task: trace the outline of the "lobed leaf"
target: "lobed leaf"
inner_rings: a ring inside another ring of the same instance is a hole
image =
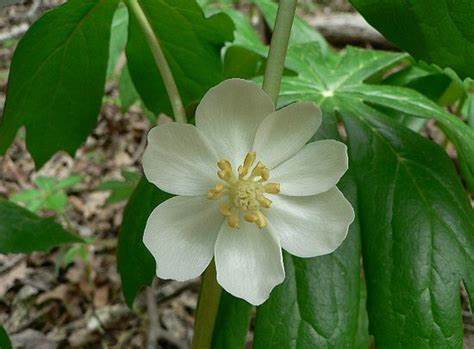
[[[462,280],[472,293],[474,262],[474,215],[451,161],[442,148],[363,104],[351,103],[341,113],[348,135],[350,152],[358,188],[358,200],[362,234],[364,263],[368,288],[368,306],[371,332],[375,337],[377,347],[384,348],[407,347],[431,347],[462,348],[463,328],[461,317],[460,284]]]

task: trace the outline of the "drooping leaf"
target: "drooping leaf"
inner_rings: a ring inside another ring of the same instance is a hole
[[[205,92],[223,79],[223,69],[220,54],[221,49],[225,42],[232,41],[233,35],[233,23],[223,12],[206,19],[201,9],[194,0],[140,0],[139,2],[160,42],[173,74],[185,106],[198,102]],[[126,50],[127,54],[129,71],[136,88],[147,108],[156,114],[162,111],[169,114],[171,110],[167,94],[146,39],[136,18],[130,11],[129,37]]]
[[[0,253],[30,253],[34,251],[46,251],[52,248],[63,244],[79,242],[84,242],[81,238],[66,231],[59,224],[55,223],[53,218],[43,218],[39,217],[27,210],[18,206],[13,203],[0,198]]]
[[[471,22],[474,15],[474,2],[470,0],[419,0],[413,1],[391,0],[350,0],[356,9],[366,18],[368,22],[376,28],[385,36],[395,44],[415,57],[443,67],[451,67],[463,77],[474,77],[474,65],[472,64],[474,55],[474,27]]]
[[[12,349],[12,345],[7,333],[5,329],[0,324],[0,349]]]
[[[285,282],[273,291],[269,300],[258,308],[256,321],[254,349],[271,348],[368,348],[367,314],[365,307],[364,287],[361,280],[360,249],[360,231],[358,219],[349,228],[348,236],[342,245],[330,255],[308,259],[298,258],[285,253],[284,257],[286,275]],[[350,201],[357,213],[357,191],[352,173],[349,171],[337,185]],[[317,133],[317,139],[332,138],[339,139],[334,114],[325,115],[323,126]]]
[[[109,52],[109,57],[107,69],[107,78],[112,78],[118,62],[120,57],[124,52],[127,40],[128,30],[128,12],[126,7],[124,4],[120,3],[114,15],[112,22],[110,41]]]
[[[119,87],[120,103],[122,111],[125,112],[133,105],[141,99],[135,87],[131,78],[129,70],[126,65],[122,70],[120,78]]]
[[[460,284],[463,280],[472,298],[474,283],[474,215],[451,161],[441,147],[400,125],[364,104],[351,102],[341,113],[348,134],[350,154],[357,183],[364,263],[368,288],[368,306],[371,332],[375,337],[377,348],[462,348],[463,328],[461,318]]]
[[[317,42],[320,47],[323,54],[326,54],[329,50],[329,45],[322,35],[313,28],[299,16],[295,16],[291,32],[289,45],[294,45],[312,42]],[[271,0],[252,0],[261,10],[269,27],[273,30],[279,5]]]
[[[155,262],[153,256],[146,248],[143,242],[143,235],[146,223],[149,216],[155,207],[170,197],[170,195],[161,191],[155,186],[142,177],[139,183],[131,197],[125,209],[121,228],[119,236],[117,257],[118,269],[122,282],[122,287],[126,302],[131,307],[135,298],[142,287],[151,284],[155,274]]]
[[[96,125],[103,95],[107,63],[111,22],[118,0],[70,0],[65,4],[47,13],[34,24],[30,28],[20,42],[13,57],[9,79],[5,109],[0,127],[0,154],[4,153],[12,142],[20,126],[26,126],[26,143],[37,165],[41,166],[57,151],[64,150],[72,155]]]
[[[406,54],[359,49],[350,47],[343,54],[327,54],[323,56],[318,45],[308,44],[291,47],[287,61],[289,67],[297,72],[299,76],[285,76],[282,81],[280,103],[286,103],[296,100],[309,100],[317,103],[324,109],[331,111],[336,110],[344,110],[348,105],[353,103],[362,104],[368,103],[392,109],[415,117],[428,119],[432,118],[436,119],[451,140],[455,143],[461,163],[463,173],[469,183],[474,183],[474,130],[468,126],[455,116],[445,111],[428,98],[414,90],[397,86],[368,84],[367,80],[406,58]]]

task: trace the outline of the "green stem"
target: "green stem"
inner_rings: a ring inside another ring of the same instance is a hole
[[[263,84],[263,88],[272,98],[276,106],[279,93],[285,58],[296,6],[296,0],[280,0],[280,3],[273,34]],[[195,325],[194,336],[192,344],[192,349],[206,349],[211,348],[214,329],[219,307],[222,289],[217,282],[215,264],[213,260],[203,275],[198,305],[195,317]]]
[[[142,29],[150,48],[162,78],[169,97],[175,119],[177,122],[186,123],[186,116],[184,106],[171,70],[162,49],[158,38],[139,3],[138,0],[128,0],[129,7],[137,19]]]
[[[292,26],[296,7],[297,0],[279,0],[279,6],[273,33],[263,82],[263,88],[272,98],[276,106],[280,89],[281,80],[284,69],[284,65]]]
[[[213,335],[213,331],[219,308],[222,289],[217,282],[216,275],[216,270],[214,261],[211,261],[203,276],[198,304],[195,317],[194,337],[192,343],[192,349],[207,349],[211,347]]]

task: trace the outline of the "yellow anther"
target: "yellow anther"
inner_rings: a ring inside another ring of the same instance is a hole
[[[218,171],[217,174],[219,178],[225,181],[229,181],[232,177],[232,172],[229,170],[220,170],[222,171]]]
[[[257,198],[258,201],[262,207],[266,208],[270,208],[272,203],[272,201],[271,200],[267,198],[262,195],[258,195]]]
[[[270,178],[270,170],[260,161],[254,166],[257,157],[255,152],[248,152],[242,165],[238,167],[237,173],[237,177],[229,160],[221,160],[217,163],[218,169],[217,175],[224,182],[219,182],[216,186],[208,191],[208,197],[211,199],[216,199],[225,195],[226,201],[220,204],[219,209],[220,213],[225,217],[229,226],[233,228],[239,228],[240,224],[240,216],[243,215],[244,220],[250,223],[256,224],[259,228],[265,228],[268,224],[268,220],[261,210],[270,208],[273,202],[264,196],[264,193],[277,194],[281,191],[279,183],[264,183]]]
[[[277,194],[280,192],[280,184],[278,183],[268,183],[264,185],[264,190],[266,193]]]
[[[208,198],[211,199],[215,199],[221,196],[225,188],[225,187],[222,183],[218,183],[215,187],[214,189],[209,189],[208,192]]]
[[[257,213],[258,217],[258,220],[255,222],[259,228],[263,228],[267,226],[267,220],[263,213],[262,214],[259,210]]]
[[[248,152],[246,156],[243,165],[239,166],[238,170],[239,176],[239,178],[241,178],[245,177],[248,173],[250,168],[253,164],[256,158],[256,153],[254,152]]]
[[[232,209],[230,205],[231,204],[226,203],[222,203],[219,208],[219,209],[221,213],[222,214],[227,217],[228,216],[232,215]]]
[[[244,215],[244,219],[248,222],[253,223],[257,222],[259,218],[257,214],[253,212],[249,213],[247,213]]]
[[[253,169],[251,174],[251,178],[260,177],[261,177],[263,181],[264,181],[268,180],[269,176],[269,171],[267,167],[261,162],[258,162],[254,169]]]
[[[228,170],[232,171],[232,166],[230,162],[230,161],[224,159],[217,162],[217,166],[222,170]]]
[[[240,225],[238,212],[234,212],[229,216],[227,217],[227,221],[229,226],[233,228],[239,228]]]

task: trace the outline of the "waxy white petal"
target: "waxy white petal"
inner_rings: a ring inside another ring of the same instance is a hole
[[[220,285],[228,292],[235,296],[243,299],[254,305],[259,305],[267,300],[272,289],[283,281],[285,276],[281,248],[276,238],[267,229],[260,229],[253,224],[241,221],[240,229],[232,229],[225,222],[218,236],[215,248],[215,259],[217,271],[217,279]]]
[[[296,196],[309,196],[324,192],[335,186],[348,168],[347,146],[341,142],[333,140],[323,140],[308,144],[298,153],[271,171],[271,181],[280,183],[280,193],[285,195]]]
[[[148,180],[164,191],[177,195],[206,195],[208,189],[214,187],[217,181],[216,170],[217,156],[212,148],[196,127],[186,124],[171,123],[153,128],[148,135],[148,143],[143,158],[143,169]]]
[[[287,106],[267,116],[259,126],[256,134],[253,149],[257,153],[258,159],[262,161],[267,167],[271,169],[292,156],[300,150],[311,138],[315,134],[321,123],[322,118],[320,109],[312,103],[308,102],[299,102]]]
[[[274,106],[270,97],[255,83],[239,79],[231,79],[223,82],[208,91],[203,98],[196,111],[196,125],[212,143],[220,158],[229,160],[234,167],[241,163],[246,155],[251,149],[258,126],[266,116],[274,111]]]
[[[273,206],[266,212],[269,223],[268,229],[279,236],[281,245],[288,252],[299,257],[313,257],[328,254],[337,249],[347,236],[349,226],[354,221],[354,212],[351,205],[339,190],[335,187],[327,192],[312,196],[296,196],[272,195]]]
[[[215,241],[224,218],[218,211],[218,202],[204,197],[184,197],[176,196],[159,205],[152,213],[148,219],[144,234],[143,241],[154,257],[157,265],[156,270],[157,276],[164,279],[172,279],[180,281],[188,280],[199,276],[205,269],[213,258]]]

